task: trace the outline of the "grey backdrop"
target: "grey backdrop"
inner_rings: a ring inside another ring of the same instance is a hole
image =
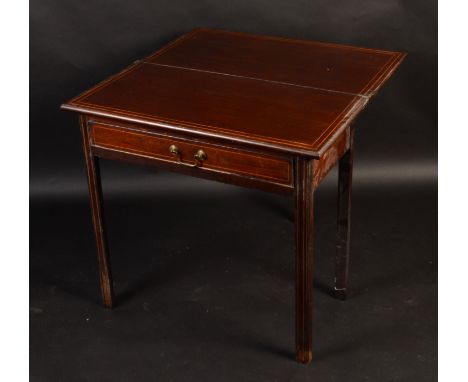
[[[437,5],[434,0],[207,0],[109,1],[31,0],[30,11],[30,381],[347,381],[428,381],[437,380]],[[316,192],[316,221],[314,362],[306,367],[294,362],[294,235],[292,199],[121,163],[102,162],[102,175],[117,307],[109,312],[100,306],[97,267],[77,115],[58,110],[61,103],[195,27],[209,27],[406,51],[407,59],[357,121],[350,274],[351,298],[346,303],[331,298],[336,207],[336,169]]]

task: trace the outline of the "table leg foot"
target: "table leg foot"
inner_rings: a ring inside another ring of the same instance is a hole
[[[347,289],[337,289],[335,286],[333,291],[335,298],[340,299],[338,300],[343,300],[343,301],[347,299],[348,295],[348,293]]]
[[[312,351],[310,350],[297,350],[296,355],[296,361],[300,363],[307,364],[311,362],[312,360]]]

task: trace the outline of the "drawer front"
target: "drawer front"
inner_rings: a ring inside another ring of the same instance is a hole
[[[286,185],[292,185],[291,162],[286,158],[269,156],[227,147],[221,147],[213,144],[192,142],[176,138],[155,135],[140,131],[131,130],[99,124],[91,124],[92,145],[100,147],[142,155],[167,162],[175,163],[182,162],[186,165],[196,165],[196,170],[210,171],[235,174],[281,184]],[[206,154],[206,158],[200,161],[195,158],[200,149]]]

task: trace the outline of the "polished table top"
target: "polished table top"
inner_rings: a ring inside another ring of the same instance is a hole
[[[403,53],[308,41],[303,41],[207,29],[198,29],[188,33],[155,53],[141,60],[63,105],[64,109],[178,131],[188,131],[193,134],[249,144],[319,158],[326,148],[327,142],[353,119],[404,59]]]

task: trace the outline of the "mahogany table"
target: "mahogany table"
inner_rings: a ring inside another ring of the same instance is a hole
[[[114,299],[109,254],[103,218],[102,196],[98,157],[156,166],[188,175],[279,193],[294,194],[295,205],[296,247],[295,252],[296,357],[299,362],[308,363],[312,360],[313,242],[313,222],[314,192],[332,167],[339,162],[338,228],[336,254],[335,294],[342,299],[346,298],[348,279],[353,138],[352,122],[367,103],[403,60],[405,54],[401,53],[310,41],[303,41],[207,29],[198,29],[184,35],[148,57],[135,62],[124,70],[62,105],[62,109],[79,112],[94,229],[96,236],[101,289],[104,305],[111,309]]]

